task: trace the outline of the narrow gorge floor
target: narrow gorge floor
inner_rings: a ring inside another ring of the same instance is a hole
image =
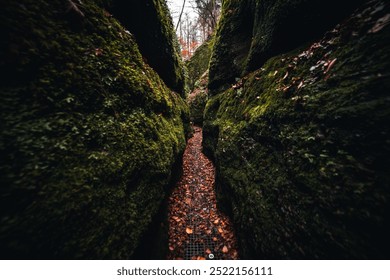
[[[202,129],[198,127],[194,127],[194,136],[189,140],[183,156],[183,174],[172,193],[169,199],[168,220],[169,218],[169,259],[205,260],[206,259],[237,259],[238,256],[236,244],[236,240],[231,221],[222,213],[217,209],[215,189],[215,169],[213,164],[202,152]]]

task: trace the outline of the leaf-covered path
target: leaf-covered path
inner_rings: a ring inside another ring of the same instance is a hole
[[[169,259],[193,259],[197,260],[212,259],[237,259],[238,255],[236,245],[236,241],[232,225],[227,216],[220,212],[216,206],[216,198],[214,186],[215,182],[215,169],[212,163],[202,152],[202,130],[198,127],[194,127],[195,131],[194,135],[188,142],[183,158],[183,173],[182,177],[176,186],[169,200],[169,208],[168,212],[169,224]]]

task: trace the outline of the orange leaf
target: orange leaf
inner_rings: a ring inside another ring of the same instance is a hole
[[[222,250],[222,252],[226,254],[228,251],[228,250],[227,246],[224,246]]]
[[[192,234],[193,232],[193,230],[189,228],[186,228],[186,233],[188,234]]]
[[[324,74],[328,73],[331,68],[335,63],[337,60],[337,58],[333,59],[332,61],[328,61],[328,65],[326,71],[325,69]]]
[[[98,56],[102,55],[103,53],[103,49],[99,48],[96,48],[95,51],[95,55]]]

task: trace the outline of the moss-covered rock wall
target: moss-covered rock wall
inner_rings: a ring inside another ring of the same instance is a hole
[[[389,5],[386,1],[376,0],[367,3],[353,15],[319,39],[300,46],[294,50],[270,58],[262,66],[239,79],[224,92],[215,92],[206,105],[203,148],[216,161],[219,204],[233,216],[243,258],[285,259],[290,258],[333,258],[337,259],[362,258],[389,258],[390,246],[389,237],[390,163],[389,137],[390,107],[389,99],[390,85],[390,44]],[[224,35],[239,18],[227,18],[227,14],[237,12],[230,5],[235,1],[225,1],[223,19],[219,26],[217,43],[210,71],[210,78],[220,74],[216,65],[236,60],[236,56],[221,56],[221,46],[226,45]],[[223,21],[234,21],[228,24]]]
[[[190,112],[190,121],[196,125],[203,126],[203,117],[205,108],[208,98],[208,87],[207,89],[208,82],[208,71],[206,71],[199,79],[195,84],[194,88],[187,98],[187,102],[189,106]]]
[[[219,90],[226,89],[228,84],[233,83],[236,77],[240,77],[242,71],[244,67],[245,61],[249,51],[253,32],[254,10],[254,5],[251,0],[235,1],[224,0],[222,7],[222,14],[219,21],[214,41],[214,45],[210,61],[209,72],[209,81],[210,95],[219,91]]]
[[[273,56],[293,49],[304,43],[322,35],[327,30],[331,28],[365,0],[350,0],[342,1],[332,0],[328,1],[318,0],[245,0],[241,1],[225,0],[223,4],[222,15],[218,28],[210,68],[210,85],[211,93],[224,89],[238,78],[247,73],[258,68],[268,59]]]
[[[197,49],[192,57],[184,64],[186,64],[188,79],[188,86],[190,91],[194,90],[196,83],[200,80],[202,75],[207,71],[209,67],[209,63],[211,56],[213,45],[214,40],[214,36],[212,36],[200,46]]]
[[[0,17],[2,39],[0,46],[0,71],[2,75],[0,87],[1,158],[0,171],[1,192],[0,199],[0,254],[2,258],[67,258],[122,259],[131,258],[143,234],[160,206],[165,194],[165,188],[171,179],[172,167],[185,148],[185,130],[188,120],[188,109],[183,99],[170,89],[144,59],[133,36],[108,12],[92,0],[12,1],[2,1]],[[151,33],[159,33],[162,25],[168,31],[170,19],[163,15],[160,22],[153,18],[148,28]],[[166,48],[164,44],[157,40],[154,45],[157,50]]]
[[[109,4],[107,4],[108,8],[113,14],[135,37],[141,52],[147,62],[161,77],[168,87],[180,93],[184,96],[184,91],[185,81],[183,63],[181,59],[178,42],[172,24],[172,20],[165,0],[134,0],[130,1],[126,0],[110,0]]]

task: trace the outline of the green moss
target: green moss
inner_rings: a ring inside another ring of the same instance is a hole
[[[240,77],[244,63],[250,47],[252,35],[253,23],[253,3],[249,0],[245,0],[243,1],[223,1],[222,11],[222,15],[219,21],[215,37],[215,41],[210,63],[209,86],[211,94],[227,87],[232,83],[233,83],[236,77]]]
[[[389,221],[386,212],[389,206],[389,123],[390,116],[388,94],[390,87],[389,78],[390,29],[388,25],[376,33],[369,32],[377,21],[389,12],[389,6],[382,1],[374,1],[327,35],[317,44],[303,46],[291,52],[271,58],[262,67],[244,77],[228,90],[210,98],[205,111],[203,148],[214,158],[217,166],[217,185],[219,204],[233,215],[239,237],[242,256],[246,258],[284,259],[289,258],[343,258],[388,258],[390,245],[387,237],[389,233]]]
[[[135,37],[145,61],[158,73],[167,86],[179,93],[184,97],[185,94],[184,89],[185,84],[184,65],[181,58],[177,38],[173,26],[172,20],[165,0],[160,0],[147,1],[141,0],[129,1],[121,0],[111,0],[111,4],[109,5],[109,9],[114,15]]]
[[[0,89],[1,98],[0,111],[2,129],[0,145],[1,162],[0,167],[2,191],[0,201],[1,208],[0,249],[2,256],[8,258],[63,258],[126,259],[132,257],[141,237],[156,213],[165,195],[164,187],[170,182],[173,163],[180,157],[185,147],[185,131],[188,127],[189,110],[183,99],[167,87],[154,70],[145,63],[134,39],[116,20],[105,12],[91,0],[86,0],[78,6],[82,13],[69,8],[63,1],[24,1],[5,1],[0,14],[4,37],[0,46],[1,70],[4,75]]]
[[[341,2],[334,0],[327,1],[315,0],[246,0],[242,1],[228,0],[223,3],[222,15],[218,26],[215,45],[210,65],[210,82],[209,87],[212,94],[225,90],[234,82],[236,78],[240,78],[249,72],[255,70],[260,67],[271,57],[291,50],[306,42],[319,37],[327,30],[331,28],[366,0],[350,0]]]
[[[188,78],[189,90],[192,91],[196,85],[196,83],[201,77],[209,68],[209,63],[214,42],[214,36],[211,36],[208,40],[198,47],[194,54],[189,61],[186,62],[186,66],[188,74]]]
[[[189,103],[190,113],[190,121],[197,125],[202,126],[203,122],[203,116],[205,108],[208,98],[208,92],[207,88],[208,78],[208,71],[206,71],[195,84],[195,88],[194,89],[188,97],[187,100],[188,105]]]

